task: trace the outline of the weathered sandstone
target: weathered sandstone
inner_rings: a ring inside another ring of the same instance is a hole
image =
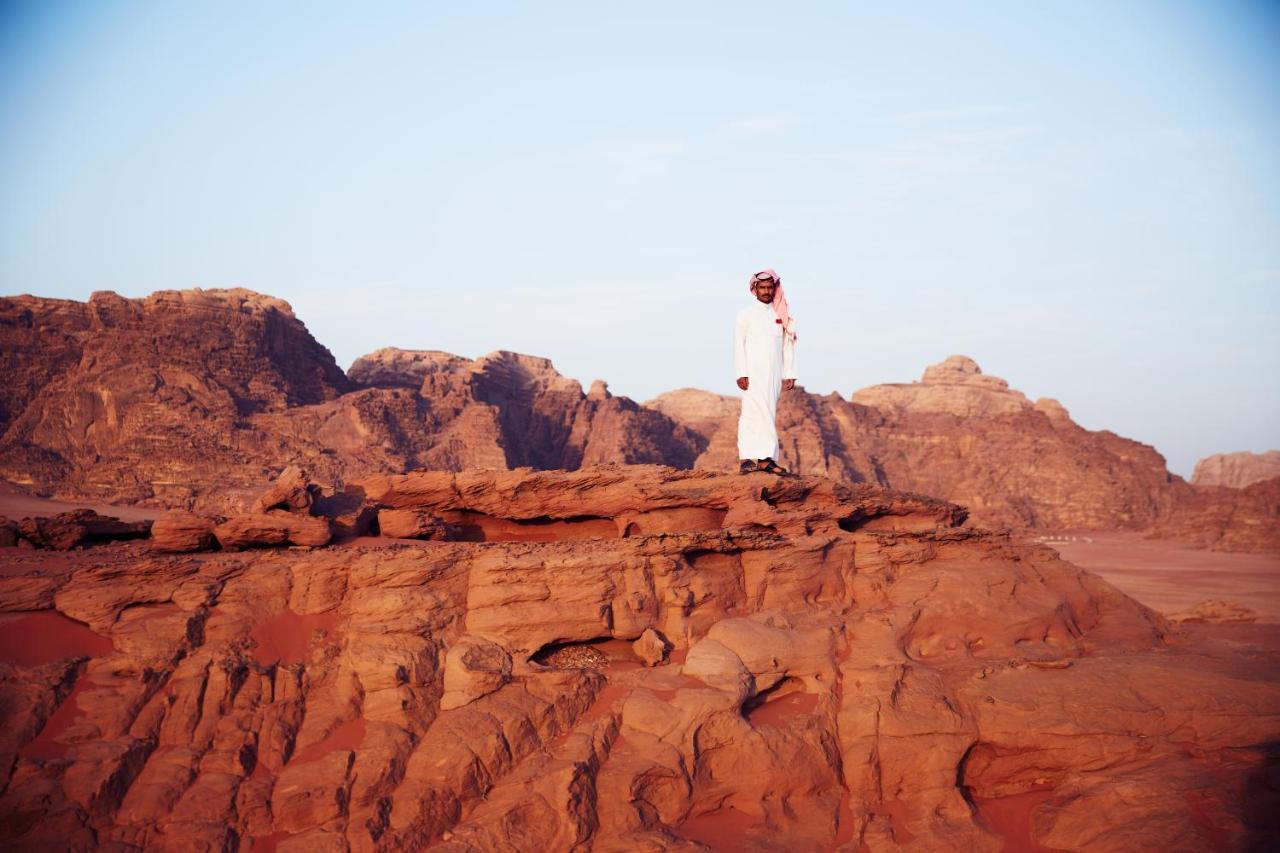
[[[1280,552],[1280,476],[1236,489],[1223,486],[1200,486],[1180,501],[1151,528],[1152,535],[1181,541],[1201,547],[1230,551]]]
[[[267,513],[252,513],[235,516],[214,527],[214,535],[221,547],[233,550],[237,549],[286,545],[321,546],[328,544],[333,535],[328,519],[278,511]]]
[[[80,646],[36,661],[4,646],[0,693],[7,715],[0,750],[0,818],[9,843],[27,848],[250,849],[260,843],[296,850],[695,850],[702,841],[735,849],[1119,850],[1268,847],[1278,840],[1271,745],[1280,737],[1280,655],[1176,627],[1046,547],[963,526],[964,511],[942,501],[812,477],[785,479],[644,467],[603,467],[574,472],[422,472],[374,478],[364,486],[378,506],[458,514],[475,541],[360,540],[327,548],[162,555],[128,541],[65,555],[10,550],[0,589],[6,639],[49,617]],[[646,667],[632,644],[658,633],[673,645],[666,662]]]
[[[445,540],[457,538],[457,532],[455,528],[430,511],[416,508],[400,509],[384,508],[377,512],[378,525],[381,535],[394,538],[402,538],[436,540]]]
[[[219,520],[204,517],[185,511],[177,510],[165,514],[154,522],[151,529],[152,547],[159,551],[177,553],[210,550],[217,546],[214,530]]]
[[[24,518],[16,524],[18,536],[35,547],[65,550],[97,542],[148,537],[151,521],[125,522],[114,517],[103,516],[90,509],[80,509],[45,517]]]
[[[1241,452],[1215,455],[1204,458],[1196,464],[1191,481],[1194,485],[1240,488],[1265,480],[1280,477],[1280,450],[1271,450],[1261,453]]]

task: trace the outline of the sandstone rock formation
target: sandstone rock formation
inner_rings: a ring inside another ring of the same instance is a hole
[[[143,538],[148,536],[152,523],[148,521],[125,522],[115,517],[103,516],[90,509],[79,509],[50,516],[25,518],[15,524],[0,518],[0,525],[6,532],[0,535],[0,544],[15,545],[22,543],[39,548],[66,550],[97,542]]]
[[[186,553],[215,549],[217,542],[213,528],[225,519],[212,519],[181,510],[167,512],[154,522],[151,529],[152,547],[158,551],[174,553]]]
[[[1050,529],[1145,529],[1170,509],[1191,488],[1167,472],[1164,460],[1154,449],[1107,432],[1091,432],[1076,425],[1057,401],[1043,399],[1033,403],[1003,380],[982,374],[976,363],[961,355],[928,368],[920,382],[874,386],[854,393],[849,401],[834,395],[820,397],[800,392],[783,393],[779,417],[783,463],[797,471],[935,495],[966,506],[981,524]],[[659,398],[651,403],[706,438],[707,448],[694,464],[701,469],[732,470],[736,465],[736,406],[681,391],[678,400]],[[718,423],[710,414],[721,410]]]
[[[542,358],[500,351],[473,360],[441,352],[383,349],[362,357],[345,376],[282,301],[243,290],[167,291],[132,300],[101,292],[85,303],[24,297],[0,299],[0,362],[13,377],[0,392],[0,477],[45,495],[177,508],[226,517],[252,510],[259,483],[288,466],[300,466],[333,494],[370,475],[421,469],[569,469],[614,461],[730,470],[736,465],[736,399],[689,389],[666,393],[645,406],[612,394],[600,379],[586,392]],[[1030,400],[962,355],[927,368],[920,382],[872,386],[845,398],[794,391],[782,395],[782,463],[800,472],[930,494],[962,504],[983,524],[1045,529],[1155,529],[1212,547],[1280,549],[1278,525],[1251,526],[1274,507],[1189,485],[1171,474],[1155,449],[1107,432],[1081,429],[1057,400]],[[367,529],[372,517],[355,502],[339,531]],[[1206,535],[1207,516],[1245,524],[1249,530]]]
[[[406,509],[387,509],[377,512],[378,525],[381,535],[394,538],[437,540],[443,541],[457,538],[457,529],[430,511],[412,508]]]
[[[113,543],[51,562],[38,551],[15,551],[0,581],[1,698],[7,721],[0,739],[0,819],[10,843],[30,848],[251,849],[260,842],[284,850],[695,850],[699,849],[996,850],[1240,849],[1277,843],[1273,744],[1280,735],[1278,656],[1180,630],[1047,548],[962,526],[963,509],[935,500],[811,477],[791,479],[610,466],[574,472],[423,472],[370,478],[363,486],[378,506],[453,515],[479,542],[364,540],[322,549],[161,556],[144,543]],[[59,651],[34,657],[15,639],[40,624],[64,639]],[[674,645],[665,663],[645,667],[630,643],[653,632]]]
[[[1170,614],[1168,618],[1172,621],[1182,623],[1199,623],[1222,624],[1254,622],[1257,618],[1256,611],[1237,603],[1214,599],[1200,602],[1196,607]]]
[[[1209,456],[1196,463],[1191,482],[1196,485],[1241,488],[1264,480],[1280,477],[1280,450],[1271,450],[1264,453],[1239,452]]]
[[[49,492],[132,500],[158,496],[180,499],[220,481],[214,471],[235,471],[251,457],[255,437],[246,424],[261,414],[334,399],[350,387],[347,378],[282,300],[238,290],[160,291],[144,299],[126,299],[109,292],[98,292],[86,303],[19,297],[0,299],[0,357],[12,370],[0,415],[0,476]]]
[[[691,465],[700,448],[698,438],[659,413],[606,393],[587,396],[578,383],[559,375],[545,359],[498,351],[475,361],[441,353],[384,349],[356,361],[349,379],[282,301],[242,290],[164,291],[140,300],[99,292],[87,304],[25,296],[0,299],[0,362],[15,377],[0,394],[0,477],[43,494],[155,505],[222,514],[248,511],[259,483],[284,464],[304,467],[318,482],[337,486],[370,474],[426,467],[445,470],[518,467],[567,468],[604,461]]]
[[[1149,529],[1153,536],[1175,539],[1200,547],[1231,551],[1280,552],[1280,476],[1237,489],[1221,486],[1194,487]]]
[[[253,513],[237,515],[214,527],[214,536],[222,548],[233,550],[258,547],[269,547],[285,545],[320,546],[328,544],[332,537],[332,531],[327,519],[286,512],[275,511],[267,513]]]
[[[854,392],[851,398],[853,402],[891,412],[945,413],[961,417],[991,417],[1032,411],[1036,407],[1020,392],[1011,390],[1005,380],[984,374],[974,360],[962,355],[952,355],[943,362],[928,367],[919,382],[908,384],[886,384],[873,386]],[[1047,406],[1056,401],[1045,401]]]

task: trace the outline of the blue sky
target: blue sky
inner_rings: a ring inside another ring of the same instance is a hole
[[[821,394],[917,378],[926,365],[961,352],[1032,397],[1056,396],[1082,425],[1153,443],[1182,475],[1204,454],[1280,447],[1280,12],[1267,2],[671,3],[407,4],[76,2],[0,4],[0,291],[85,299],[96,289],[136,296],[166,288],[244,286],[283,297],[343,365],[379,346],[442,349],[473,357],[498,348],[549,356],[563,373],[641,400],[685,385],[731,393],[730,325],[751,271],[769,265],[782,272],[799,325],[802,385]]]

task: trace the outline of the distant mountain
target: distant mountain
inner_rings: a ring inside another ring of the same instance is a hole
[[[601,382],[586,395],[578,383],[559,375],[548,360],[499,351],[474,361],[442,353],[382,350],[358,360],[349,379],[283,301],[242,290],[164,291],[143,299],[126,299],[113,293],[97,293],[86,303],[23,296],[0,299],[0,363],[11,377],[0,397],[0,476],[41,493],[115,501],[198,506],[232,500],[259,487],[264,476],[289,464],[303,464],[315,477],[337,483],[372,474],[423,468],[574,468],[597,461],[662,462],[688,468],[701,450],[698,438],[663,415],[611,394]]]
[[[1201,460],[1196,464],[1191,482],[1197,485],[1243,488],[1254,483],[1280,476],[1280,450],[1271,450],[1264,453],[1239,452],[1213,455]]]
[[[345,374],[282,300],[240,289],[164,291],[139,300],[98,292],[86,303],[24,296],[0,299],[0,364],[11,378],[0,389],[0,477],[47,495],[173,506],[218,507],[256,489],[264,477],[292,463],[305,467],[314,478],[339,484],[377,473],[488,468],[574,469],[599,462],[651,463],[724,470],[735,468],[737,399],[690,388],[669,392],[643,405],[611,394],[601,380],[587,392],[543,358],[501,351],[473,360],[438,351],[380,350],[360,358]],[[1086,431],[1053,399],[1030,400],[962,355],[928,368],[919,382],[871,386],[845,398],[786,392],[780,405],[781,461],[798,472],[928,494],[965,505],[977,524],[1047,529],[1152,529],[1208,547],[1280,550],[1273,505],[1264,490],[1245,499],[1231,490],[1194,486],[1169,473],[1164,458],[1151,447],[1104,431]]]

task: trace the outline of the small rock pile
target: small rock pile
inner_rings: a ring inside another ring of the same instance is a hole
[[[158,551],[181,553],[215,549],[236,550],[258,547],[301,546],[318,547],[328,544],[333,537],[333,523],[329,517],[315,515],[318,501],[322,496],[320,487],[309,481],[305,472],[295,465],[284,470],[263,495],[256,500],[251,511],[224,519],[200,516],[187,511],[169,512],[156,521],[151,529],[152,545]],[[344,519],[348,526],[355,525],[351,519]]]
[[[100,542],[148,537],[152,525],[150,521],[126,522],[114,517],[104,516],[91,509],[78,509],[46,517],[29,517],[16,522],[0,516],[0,547],[32,547],[59,550],[69,550],[79,546]]]

